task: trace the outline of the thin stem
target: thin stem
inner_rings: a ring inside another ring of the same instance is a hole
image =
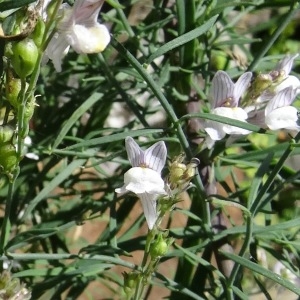
[[[281,157],[273,169],[271,173],[268,177],[265,183],[262,187],[257,196],[250,209],[251,213],[255,216],[257,212],[260,207],[262,207],[266,204],[264,200],[263,203],[261,200],[266,193],[269,188],[272,184],[275,178],[282,168],[286,160],[290,155],[294,148],[292,141]],[[294,140],[295,140],[296,144],[300,139],[300,133],[298,133]],[[269,202],[269,198],[267,198],[268,200]]]
[[[136,300],[140,300],[144,290],[144,286],[145,276],[147,274],[147,270],[146,265],[148,260],[149,254],[150,246],[153,240],[156,235],[156,230],[154,226],[154,229],[149,231],[148,232],[143,258],[141,265],[141,275],[136,286],[134,297],[133,299]]]
[[[1,256],[4,252],[4,249],[6,245],[9,236],[10,230],[10,219],[11,207],[13,199],[14,188],[16,179],[19,173],[19,168],[16,168],[13,175],[11,180],[9,181],[8,194],[6,202],[5,210],[5,214],[3,220],[1,231],[0,244],[0,252]]]
[[[247,216],[246,227],[246,231],[245,240],[241,249],[238,255],[243,258],[250,245],[252,236],[253,228],[253,221],[251,216]],[[234,265],[228,281],[228,285],[230,289],[231,289],[235,282],[236,278],[237,275],[241,266],[240,264],[236,262]]]
[[[265,42],[260,51],[255,57],[251,64],[249,66],[247,70],[248,71],[253,71],[261,59],[269,50],[273,45],[276,40],[287,26],[298,11],[299,4],[298,1],[294,1],[294,2],[291,6],[289,11],[286,15],[284,19],[279,25],[272,35]]]

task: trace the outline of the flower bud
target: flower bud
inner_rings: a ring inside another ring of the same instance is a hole
[[[272,76],[269,74],[259,74],[255,79],[251,87],[249,93],[252,99],[255,99],[259,97],[265,90],[271,86],[272,82]]]
[[[32,117],[34,112],[35,106],[35,98],[36,97],[32,96],[32,100],[31,98],[26,104],[24,112],[24,118],[25,122],[28,122]]]
[[[11,57],[11,63],[17,75],[21,78],[25,78],[30,75],[33,71],[38,57],[38,49],[36,45],[32,39],[26,38],[26,39],[13,43],[11,48],[12,50],[13,55]]]
[[[190,180],[194,177],[196,172],[196,168],[199,164],[200,163],[198,159],[194,157],[188,165],[182,163],[183,159],[183,156],[177,156],[172,162],[169,167],[170,172],[169,179],[170,186],[171,190],[178,188],[180,190],[184,190],[189,184]]]
[[[151,244],[150,249],[150,254],[153,260],[154,259],[155,259],[165,255],[168,251],[169,246],[167,242],[165,236],[164,238],[163,233],[159,233],[155,241]]]
[[[130,296],[134,294],[136,285],[139,279],[140,274],[133,272],[129,273],[123,272],[122,274],[124,278],[124,283],[123,287],[124,291],[129,298]]]
[[[11,278],[11,274],[7,271],[3,271],[3,272],[0,276],[0,291],[1,299],[18,300],[27,300],[31,299],[31,292],[26,288],[24,284],[20,283],[20,280],[16,278]]]
[[[10,173],[17,165],[18,161],[16,150],[14,146],[9,142],[5,143],[0,145],[0,170],[6,173]]]

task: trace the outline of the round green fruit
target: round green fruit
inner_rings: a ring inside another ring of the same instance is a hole
[[[14,146],[9,142],[1,145],[0,146],[0,169],[6,173],[10,173],[17,165],[18,161],[16,150]]]
[[[21,78],[25,78],[30,75],[33,71],[37,61],[38,55],[38,49],[36,45],[32,39],[27,38],[23,40],[18,42],[13,43],[11,48],[12,50],[13,55],[11,57],[11,63],[17,75]]]

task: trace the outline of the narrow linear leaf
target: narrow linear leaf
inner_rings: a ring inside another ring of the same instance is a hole
[[[270,165],[272,162],[272,161],[274,154],[273,152],[270,152],[258,169],[252,181],[250,188],[248,200],[248,207],[250,208],[252,204],[256,201],[259,188],[263,182],[264,175],[269,171]]]
[[[85,159],[79,159],[72,162],[64,169],[41,190],[41,191],[29,204],[23,215],[23,220],[27,218],[27,217],[38,204],[49,195],[50,192],[68,177],[70,176],[75,169],[83,165],[86,161]]]
[[[154,59],[168,52],[173,49],[178,47],[196,38],[207,32],[213,25],[218,17],[218,15],[216,15],[211,18],[204,24],[203,25],[188,32],[180,36],[165,44],[158,49],[147,59],[147,64],[151,63]]]
[[[34,2],[37,0],[11,0],[7,1],[4,1],[0,3],[0,12],[1,12],[8,10],[18,8],[29,4]]]
[[[252,39],[242,38],[238,38],[236,39],[232,39],[215,43],[214,46],[217,48],[227,45],[239,45],[250,44],[256,42],[261,42],[261,40],[260,38]]]
[[[219,251],[221,254],[230,259],[238,263],[248,269],[253,271],[254,272],[262,275],[270,279],[284,287],[288,289],[294,293],[298,295],[300,295],[300,289],[295,286],[297,285],[295,285],[289,281],[282,278],[281,276],[270,271],[257,264],[252,262],[247,259],[234,254],[225,252],[223,251]]]
[[[99,100],[100,100],[103,95],[104,94],[96,93],[90,97],[79,107],[76,110],[63,126],[62,130],[61,131],[58,135],[54,143],[52,149],[56,149],[75,122],[95,103]]]
[[[214,121],[225,124],[230,125],[241,128],[251,131],[256,132],[261,132],[262,130],[260,127],[252,124],[226,117],[220,116],[214,114],[206,113],[196,113],[194,114],[189,114],[184,116],[179,120],[181,121],[187,119],[196,118],[200,118],[209,120]]]
[[[140,129],[142,130],[137,130],[128,132],[124,132],[116,134],[114,134],[102,137],[93,139],[86,141],[67,147],[68,150],[77,148],[82,147],[89,147],[113,142],[123,140],[128,136],[134,137],[141,136],[145,136],[159,133],[163,133],[165,131],[162,129]]]
[[[27,244],[32,244],[38,240],[47,238],[56,234],[63,231],[76,226],[76,221],[72,221],[60,226],[49,228],[35,229],[19,233],[19,234],[14,237],[8,242],[6,246],[6,250],[8,253],[13,252],[18,249],[22,247],[29,245]]]

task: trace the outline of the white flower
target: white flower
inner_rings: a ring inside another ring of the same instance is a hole
[[[292,56],[290,55],[286,56],[283,60],[279,62],[275,69],[275,70],[270,72],[271,76],[274,77],[275,75],[275,82],[276,80],[276,76],[277,74],[280,83],[279,84],[275,86],[274,91],[275,94],[285,89],[286,88],[291,86],[293,89],[297,89],[298,94],[300,91],[300,83],[299,79],[295,76],[291,75],[289,75],[293,66],[294,60],[298,55],[299,54],[296,54]]]
[[[77,0],[72,8],[67,4],[63,4],[60,11],[61,18],[57,24],[57,30],[50,42],[46,50],[46,56],[53,61],[56,71],[61,72],[61,62],[64,56],[68,53],[70,46],[79,54],[86,53],[98,53],[103,51],[110,41],[110,35],[108,29],[103,25],[97,22],[98,15],[104,0]]]
[[[287,87],[276,94],[276,96],[269,101],[265,109],[265,123],[269,129],[274,130],[283,129],[300,131],[300,124],[298,115],[298,111],[295,107],[291,106],[292,103],[296,97],[297,91],[291,87]]]
[[[211,113],[217,115],[226,117],[245,122],[248,116],[246,111],[238,106],[240,99],[248,87],[252,76],[252,72],[247,72],[242,75],[235,84],[232,81],[228,74],[223,71],[218,71],[215,75],[212,81],[211,92],[211,104],[212,108]],[[211,148],[215,141],[223,139],[226,134],[233,135],[244,135],[250,133],[248,130],[225,124],[214,121],[206,120],[203,127],[209,136],[206,141],[208,148]]]
[[[144,151],[137,144],[131,137],[128,137],[124,140],[129,161],[133,167],[124,174],[124,185],[120,188],[115,189],[116,192],[122,194],[128,192],[134,192],[141,200],[146,220],[150,231],[153,227],[157,218],[156,203],[159,196],[167,194],[165,190],[165,184],[160,174],[165,164],[167,155],[167,150],[164,142],[160,142],[156,143]]]

